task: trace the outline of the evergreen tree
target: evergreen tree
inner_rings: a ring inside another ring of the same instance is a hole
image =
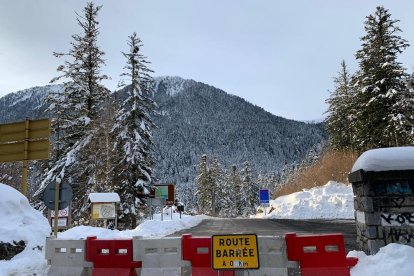
[[[217,156],[214,156],[212,161],[210,170],[209,171],[209,180],[210,182],[209,187],[209,191],[211,195],[211,208],[210,215],[216,215],[216,211],[218,208],[218,202],[220,202],[219,197],[218,189],[220,173],[219,162]]]
[[[354,125],[353,116],[354,112],[353,99],[354,93],[350,75],[347,68],[345,61],[341,61],[341,69],[336,78],[334,78],[335,90],[330,93],[330,98],[326,102],[329,106],[327,113],[329,114],[325,120],[326,128],[329,134],[329,137],[332,147],[336,149],[352,149],[353,145],[352,137],[353,133],[352,129]]]
[[[247,161],[243,163],[243,167],[241,173],[242,180],[241,181],[241,197],[242,211],[243,215],[250,215],[255,213],[255,209],[258,204],[258,194],[259,190],[258,186],[253,179],[252,171],[250,165],[251,164]]]
[[[393,20],[388,10],[383,7],[377,7],[375,13],[368,16],[365,22],[365,27],[366,35],[361,38],[362,42],[362,48],[356,54],[356,58],[359,64],[359,70],[356,75],[356,103],[357,103],[355,115],[356,125],[356,148],[361,151],[375,147],[380,147],[397,146],[406,143],[407,139],[406,135],[398,125],[398,118],[409,117],[403,109],[401,104],[404,100],[402,93],[405,89],[405,82],[406,74],[400,62],[397,61],[397,57],[408,45],[407,41],[403,39],[399,36],[401,29],[397,26],[398,20]]]
[[[203,154],[200,161],[196,181],[197,185],[198,207],[198,213],[203,214],[207,214],[210,212],[211,208],[211,193],[209,187],[210,182],[207,161],[207,155]]]
[[[83,10],[84,16],[77,15],[77,22],[84,33],[72,36],[71,48],[68,53],[53,53],[57,57],[65,57],[69,58],[57,70],[62,74],[51,81],[52,82],[64,79],[64,95],[60,98],[53,95],[49,96],[50,110],[54,117],[54,136],[59,138],[59,142],[55,148],[56,158],[42,183],[39,193],[47,184],[64,181],[72,185],[74,191],[73,206],[74,213],[73,218],[75,224],[87,222],[89,215],[87,200],[88,195],[96,186],[96,174],[97,168],[96,149],[93,149],[92,142],[99,132],[101,127],[96,121],[101,111],[102,104],[107,96],[109,91],[101,84],[102,80],[107,79],[106,75],[101,74],[101,68],[104,64],[103,53],[97,45],[97,39],[99,32],[97,16],[101,6],[96,6],[90,1]]]
[[[241,187],[241,182],[239,174],[237,170],[237,166],[236,165],[232,165],[230,173],[230,181],[232,196],[232,200],[233,204],[230,213],[231,216],[237,216],[242,215],[242,208]]]
[[[121,155],[115,167],[115,183],[117,183],[116,191],[120,194],[121,200],[120,210],[121,214],[119,218],[123,221],[126,227],[135,228],[137,224],[138,208],[145,203],[145,198],[149,193],[152,177],[152,167],[154,163],[151,150],[153,144],[152,137],[152,130],[154,127],[151,117],[155,107],[155,103],[150,98],[152,95],[152,78],[149,73],[154,72],[147,67],[149,63],[140,51],[143,45],[135,32],[128,39],[129,52],[123,54],[127,60],[124,73],[121,76],[128,78],[128,86],[126,86],[128,97],[123,103],[121,109],[117,115],[116,122],[113,132],[116,137],[115,150]]]

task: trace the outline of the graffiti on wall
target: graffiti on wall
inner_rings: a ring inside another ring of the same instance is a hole
[[[389,214],[385,213],[381,214],[381,225],[384,226],[414,226],[414,213],[410,213],[406,212],[407,213],[393,214]]]

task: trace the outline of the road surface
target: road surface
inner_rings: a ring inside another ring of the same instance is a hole
[[[209,236],[217,234],[242,233],[254,233],[260,236],[272,235],[281,236],[289,232],[295,232],[299,234],[311,234],[334,233],[344,233],[346,251],[358,249],[356,242],[356,233],[355,222],[352,220],[303,220],[267,219],[206,219],[198,225],[192,228],[180,231],[173,234],[170,236],[180,236],[185,233],[190,233],[195,236]]]

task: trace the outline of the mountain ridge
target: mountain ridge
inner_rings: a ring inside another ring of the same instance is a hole
[[[227,169],[235,163],[239,168],[244,161],[249,161],[256,172],[264,174],[281,172],[285,166],[300,162],[311,153],[317,156],[326,140],[326,136],[323,125],[302,122],[277,116],[237,96],[229,94],[222,90],[213,86],[192,80],[169,76],[155,78],[154,99],[158,106],[153,120],[158,127],[153,130],[155,164],[154,171],[158,179],[164,182],[172,182],[182,186],[194,186],[199,160],[202,154],[206,154],[210,157],[217,156],[223,168]],[[42,87],[37,87],[8,94],[0,99],[0,123],[22,120],[26,117],[30,117],[34,119],[47,117],[45,112],[46,107],[43,101],[48,92],[63,88],[59,85],[49,85]],[[115,97],[118,101],[125,97],[125,90],[115,91]]]

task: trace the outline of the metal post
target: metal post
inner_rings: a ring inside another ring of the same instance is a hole
[[[118,220],[117,215],[118,207],[116,202],[115,204],[115,230],[119,228],[117,228]]]
[[[58,226],[58,222],[59,200],[59,195],[60,185],[59,181],[56,181],[55,184],[55,204],[54,213],[55,211],[54,218],[54,232],[55,238],[57,238]]]
[[[172,212],[173,214],[173,210],[172,206],[170,207],[171,211],[170,209],[171,216],[171,220],[173,220],[173,216]]]
[[[27,186],[28,166],[28,158],[29,134],[29,121],[26,117],[25,124],[25,132],[24,151],[24,155],[22,171],[22,183],[21,190],[22,194],[26,196],[27,198]]]

